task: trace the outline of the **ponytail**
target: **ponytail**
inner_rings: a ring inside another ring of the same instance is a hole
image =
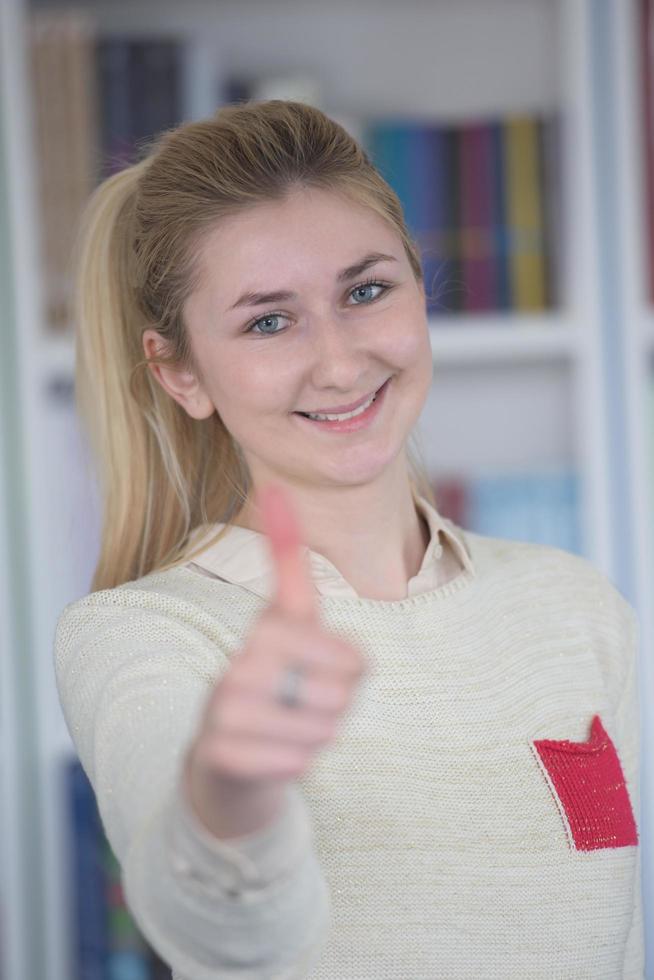
[[[196,525],[229,518],[232,495],[222,488],[209,485],[209,458],[223,474],[238,473],[240,478],[232,486],[239,504],[245,499],[247,478],[242,459],[216,414],[201,422],[193,419],[153,381],[140,345],[144,316],[134,291],[133,212],[139,181],[149,161],[143,160],[110,177],[95,190],[87,205],[76,245],[75,340],[75,388],[77,413],[97,463],[102,503],[101,548],[90,591],[107,588],[139,578],[153,569],[175,564],[183,557],[190,533]],[[215,503],[207,510],[207,496]]]

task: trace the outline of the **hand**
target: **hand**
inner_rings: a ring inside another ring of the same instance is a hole
[[[188,791],[203,822],[219,836],[246,833],[270,819],[270,814],[279,808],[284,784],[304,774],[322,748],[332,742],[367,667],[362,651],[321,627],[317,601],[308,568],[303,561],[299,523],[285,488],[269,483],[258,496],[262,523],[270,547],[276,581],[275,594],[250,631],[244,645],[215,686],[209,698],[187,761]],[[302,666],[298,706],[288,707],[278,701],[275,694],[287,664]]]

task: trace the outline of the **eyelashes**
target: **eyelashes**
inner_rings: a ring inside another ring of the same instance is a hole
[[[369,279],[354,286],[350,291],[350,295],[361,289],[375,286],[380,288],[382,292],[367,302],[353,304],[355,305],[370,305],[387,294],[394,287],[390,284],[373,279]],[[285,314],[278,312],[270,312],[250,322],[243,332],[246,333],[254,333],[260,336],[272,336],[286,331],[282,330],[276,330],[268,332],[255,330],[261,323],[269,319],[284,317]]]

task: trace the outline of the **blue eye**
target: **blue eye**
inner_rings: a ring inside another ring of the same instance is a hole
[[[245,332],[250,332],[254,331],[254,328],[269,321],[279,319],[283,314],[271,313],[257,320],[250,325]],[[271,335],[278,332],[282,332],[277,330],[271,331],[262,330],[264,331],[256,331],[266,335]]]
[[[260,324],[264,324],[268,321],[275,320],[285,317],[283,313],[275,312],[271,312],[257,319],[247,326],[244,332],[255,332],[262,336],[271,336],[283,332],[283,330],[274,330],[270,331],[264,330],[255,330]],[[393,288],[391,285],[379,282],[375,280],[367,280],[354,287],[350,292],[350,296],[358,291],[369,289],[372,287],[379,287],[383,292],[361,304],[357,303],[354,305],[366,305],[380,298],[389,290]]]
[[[384,292],[390,287],[385,285],[385,284],[374,281],[369,280],[365,282],[360,284],[353,289],[351,293],[355,293],[359,291],[368,289],[377,286],[381,288]],[[383,293],[374,298],[373,299],[379,298]]]

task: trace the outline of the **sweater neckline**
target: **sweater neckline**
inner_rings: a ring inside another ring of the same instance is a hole
[[[463,590],[477,578],[476,571],[471,568],[464,568],[456,577],[432,589],[400,599],[377,599],[360,596],[342,596],[322,595],[318,597],[320,605],[326,608],[360,607],[379,612],[407,609],[427,603],[443,600]]]
[[[381,612],[407,609],[424,604],[443,600],[462,591],[478,578],[476,571],[465,568],[454,578],[432,589],[400,599],[389,600],[358,596],[331,595],[317,594],[316,598],[318,605],[327,609],[356,608],[365,608],[371,611]],[[241,583],[231,581],[213,573],[209,575],[210,580],[219,581],[250,594],[262,598],[259,593]],[[193,569],[194,561],[177,567],[193,575],[199,574]],[[199,566],[201,571],[205,571],[203,566]]]
[[[316,597],[319,605],[325,609],[364,608],[372,612],[399,611],[410,609],[425,603],[442,601],[463,590],[478,577],[477,560],[473,552],[468,532],[449,519],[444,517],[424,498],[419,498],[423,507],[423,514],[427,510],[432,531],[436,524],[444,532],[450,543],[454,542],[462,567],[457,575],[433,588],[398,599],[382,599],[353,595],[318,593]],[[217,563],[206,559],[206,552],[202,557],[189,560],[183,567],[195,575],[199,573],[233,586],[264,599],[269,599],[270,583],[265,576],[254,580],[238,578],[230,573],[229,566],[223,562]],[[254,532],[246,531],[253,538],[262,541],[262,537]],[[263,561],[266,553],[264,549],[261,553]]]

